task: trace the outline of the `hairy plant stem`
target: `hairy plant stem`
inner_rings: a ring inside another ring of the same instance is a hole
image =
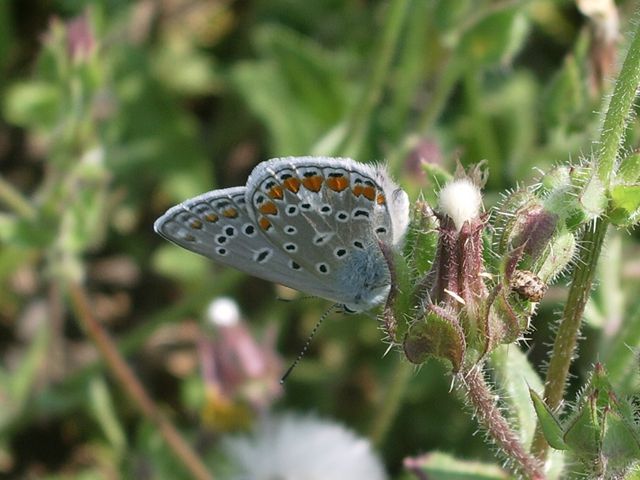
[[[570,365],[574,355],[585,306],[589,298],[598,260],[608,225],[607,220],[600,219],[595,222],[594,227],[587,230],[582,239],[584,250],[574,270],[571,287],[555,339],[545,382],[544,398],[548,406],[552,409],[556,409],[560,404],[563,398]],[[532,451],[539,459],[545,459],[549,447],[538,424],[532,446]]]
[[[196,480],[213,480],[213,476],[201,460],[173,425],[161,412],[120,354],[112,339],[93,315],[87,293],[80,284],[71,283],[68,287],[71,299],[72,306],[77,319],[100,352],[104,359],[107,366],[117,382],[148,421],[154,424],[176,457]]]
[[[600,151],[598,156],[595,160],[598,175],[603,184],[608,188],[614,175],[616,163],[621,149],[625,133],[640,82],[640,25],[638,25],[628,49],[627,54],[620,72],[608,107],[606,116],[603,123],[600,141]]]
[[[496,402],[497,397],[492,391],[485,380],[484,371],[481,364],[466,368],[460,376],[460,387],[464,392],[472,405],[479,422],[508,458],[514,462],[514,470],[529,479],[536,480],[541,480],[545,478],[540,461],[528,453],[517,434],[511,427],[502,414]]]
[[[570,289],[560,325],[555,339],[545,384],[544,398],[550,408],[557,409],[563,397],[571,360],[574,354],[584,309],[590,293],[597,263],[609,222],[604,217],[596,220],[593,227],[585,232],[582,241],[584,248],[575,268]],[[594,166],[599,178],[608,190],[615,173],[615,166],[621,150],[625,132],[640,82],[640,24],[636,29],[614,89],[602,127],[599,154],[594,160]],[[540,459],[545,459],[549,447],[538,425],[532,446],[532,452]]]

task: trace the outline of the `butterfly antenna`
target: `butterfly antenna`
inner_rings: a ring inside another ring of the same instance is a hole
[[[302,349],[294,361],[291,365],[286,371],[281,378],[280,384],[284,384],[286,380],[293,370],[304,356],[306,353],[315,334],[319,328],[321,324],[328,316],[339,304],[333,304],[328,310],[323,313],[309,335]]]
[[[276,300],[279,301],[287,303],[299,300],[317,299],[319,297],[310,295],[305,295],[307,296],[303,296],[295,298],[290,298],[292,299],[280,297],[276,297]]]

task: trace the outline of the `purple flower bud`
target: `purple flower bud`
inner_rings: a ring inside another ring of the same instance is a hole
[[[199,346],[199,351],[203,378],[210,396],[209,400],[221,404],[236,402],[247,404],[255,411],[264,411],[282,392],[279,381],[281,372],[281,362],[275,350],[275,335],[273,330],[268,331],[260,344],[255,338],[242,320],[236,304],[231,299],[221,298],[211,302],[208,311],[209,320],[214,327],[214,336],[201,339]]]
[[[75,62],[81,62],[87,59],[92,54],[95,49],[95,38],[93,33],[86,13],[74,18],[67,23],[67,51],[70,58]]]

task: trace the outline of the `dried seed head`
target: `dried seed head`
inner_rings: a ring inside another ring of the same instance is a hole
[[[459,178],[448,183],[439,193],[439,209],[441,213],[451,218],[455,225],[457,230],[460,231],[464,223],[479,217],[482,204],[482,196],[479,187],[474,184],[469,178]]]

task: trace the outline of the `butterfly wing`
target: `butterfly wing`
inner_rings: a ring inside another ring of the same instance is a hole
[[[365,310],[385,299],[389,289],[389,271],[377,242],[396,247],[401,241],[408,225],[408,200],[406,194],[391,181],[383,168],[364,165],[349,159],[320,157],[289,157],[263,162],[254,169],[247,183],[246,199],[247,209],[256,224],[266,226],[263,230],[273,246],[288,255],[298,271],[308,273],[295,288],[343,303],[355,310]],[[317,293],[319,287],[330,290],[327,294]]]
[[[269,237],[265,235],[266,222],[257,223],[247,210],[245,197],[246,187],[236,187],[211,191],[171,208],[154,223],[154,230],[168,240],[182,247],[210,258],[224,265],[233,267],[250,275],[297,289],[301,289],[300,285],[312,284],[313,280],[305,270],[293,268],[297,264],[283,251],[273,246]],[[331,289],[317,285],[314,290],[304,290],[325,298],[330,298]]]

